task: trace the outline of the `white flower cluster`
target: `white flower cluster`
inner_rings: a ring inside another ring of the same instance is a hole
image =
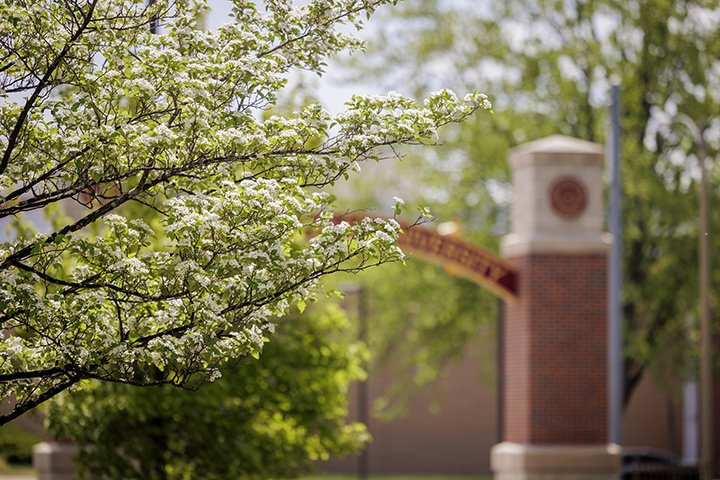
[[[206,32],[195,23],[206,2],[158,0],[149,8],[143,0],[102,0],[84,3],[43,0],[0,3],[0,30],[7,39],[0,47],[0,218],[16,218],[14,236],[0,246],[0,316],[5,334],[0,340],[0,395],[15,395],[20,402],[12,416],[86,377],[141,384],[165,382],[183,384],[217,378],[217,367],[232,358],[258,355],[278,316],[310,297],[319,277],[341,270],[357,270],[403,257],[396,243],[400,228],[396,221],[367,219],[354,223],[335,223],[327,188],[391,144],[433,142],[439,127],[490,107],[486,96],[475,92],[461,100],[450,91],[441,91],[420,104],[394,93],[381,97],[352,97],[345,112],[334,118],[315,104],[292,114],[261,119],[260,111],[272,105],[290,70],[300,68],[321,73],[327,56],[361,44],[338,29],[344,22],[360,26],[361,18],[389,0],[264,1],[234,0],[234,22]],[[52,228],[44,234],[34,235],[22,216],[38,209],[47,212]],[[162,35],[150,34],[147,21],[154,16],[164,26]],[[59,205],[75,204],[74,215],[61,215]]]

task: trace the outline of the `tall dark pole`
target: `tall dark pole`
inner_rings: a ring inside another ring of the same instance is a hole
[[[608,277],[608,406],[609,412],[608,439],[611,443],[622,444],[622,401],[623,393],[622,336],[622,309],[621,302],[622,280],[622,230],[620,162],[619,86],[616,82],[611,88],[611,103],[610,107],[611,129],[609,152],[611,169],[610,207],[609,212],[609,227],[614,240],[610,254]]]
[[[150,21],[150,32],[153,34],[157,34],[159,29],[159,23],[157,15],[153,15]],[[147,4],[148,8],[150,8],[154,5],[156,0],[147,0]]]
[[[348,299],[352,299],[352,302],[348,302],[346,308],[356,308],[357,318],[357,337],[360,342],[367,343],[368,333],[368,318],[366,294],[366,289],[364,285],[355,282],[342,286],[342,290]],[[357,421],[365,425],[369,428],[369,410],[368,387],[369,365],[362,365],[368,373],[363,381],[357,382]],[[357,458],[357,474],[358,480],[367,480],[369,471],[369,454],[367,445],[365,445]]]
[[[497,330],[496,352],[497,398],[496,396],[497,404],[497,443],[504,441],[504,404],[505,400],[504,391],[504,357],[505,353],[504,344],[504,315],[505,307],[503,299],[498,299],[497,304],[496,330]]]
[[[699,217],[699,272],[700,294],[701,346],[700,373],[701,393],[701,413],[702,423],[701,446],[702,480],[713,480],[713,431],[714,427],[713,416],[713,404],[712,331],[709,300],[710,288],[709,256],[710,252],[709,237],[707,178],[705,164],[707,152],[704,136],[704,129],[700,126],[697,133],[698,160],[700,169]]]
[[[708,193],[706,167],[707,147],[704,136],[707,127],[704,123],[695,121],[685,114],[677,114],[677,120],[685,126],[694,137],[700,173],[699,194],[698,245],[699,249],[698,264],[699,275],[700,337],[700,412],[701,424],[700,453],[700,466],[701,480],[713,480],[713,466],[714,448],[713,431],[714,427],[713,414],[713,373],[712,336],[713,336],[709,298],[710,294],[710,237],[708,213]]]
[[[366,344],[368,335],[368,329],[366,295],[366,290],[363,285],[359,285],[357,292],[358,312],[358,337],[360,341]],[[369,428],[368,376],[364,380],[358,383],[358,421],[365,425]],[[365,445],[362,450],[358,458],[358,480],[365,480],[368,478],[369,468],[369,454],[367,445]],[[369,365],[365,365],[366,372]]]

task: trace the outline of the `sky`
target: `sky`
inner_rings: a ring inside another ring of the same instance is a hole
[[[349,82],[341,79],[342,66],[331,58],[325,76],[318,78],[314,75],[317,85],[317,95],[324,107],[334,114],[339,113],[343,108],[343,103],[354,94],[370,95],[388,93],[378,86],[366,81],[359,81]],[[209,0],[209,5],[213,8],[206,19],[208,28],[215,29],[225,22],[230,21],[231,4],[230,0]],[[357,34],[361,38],[368,38],[372,33],[372,28],[367,28]]]
[[[331,60],[326,73],[323,77],[318,78],[314,75],[317,85],[317,95],[324,107],[334,114],[339,113],[343,108],[343,103],[354,94],[376,94],[387,93],[378,87],[366,82],[359,81],[351,83],[347,83],[340,80],[340,73],[341,67],[338,63]],[[228,21],[231,9],[231,2],[227,0],[208,0],[212,9],[206,19],[208,28],[213,29]],[[28,217],[42,232],[50,228],[43,216],[42,210],[28,213]],[[8,239],[6,235],[9,219],[0,219],[0,241]],[[367,35],[372,29],[368,29],[359,33],[359,36]]]

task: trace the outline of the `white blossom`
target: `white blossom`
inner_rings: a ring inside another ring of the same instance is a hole
[[[387,144],[433,142],[439,127],[490,107],[487,97],[476,92],[462,98],[444,89],[420,104],[393,91],[386,96],[351,97],[344,112],[334,117],[317,104],[289,114],[262,117],[276,102],[290,71],[300,69],[321,73],[329,55],[363,46],[342,24],[360,25],[348,12],[369,13],[391,0],[311,0],[299,6],[288,0],[273,0],[212,32],[200,29],[197,20],[207,1],[178,2],[155,0],[163,35],[151,34],[142,1],[60,2],[45,1],[0,3],[0,30],[10,39],[0,45],[0,126],[0,218],[14,219],[12,235],[0,245],[0,313],[7,336],[0,341],[0,394],[18,398],[18,407],[0,423],[41,402],[45,395],[89,377],[143,384],[159,381],[147,372],[160,372],[160,381],[171,383],[212,381],[227,360],[258,355],[278,316],[315,293],[319,276],[403,258],[396,242],[401,227],[393,220],[334,222],[331,186],[359,169],[363,161],[379,159]],[[50,230],[37,234],[23,215],[44,210],[52,221]],[[57,206],[71,206],[70,215],[61,215]],[[397,209],[405,202],[393,197]]]

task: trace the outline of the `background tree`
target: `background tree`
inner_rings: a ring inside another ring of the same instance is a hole
[[[343,454],[356,451],[368,437],[362,424],[346,424],[348,387],[350,382],[362,378],[364,349],[348,337],[349,322],[340,308],[330,303],[283,319],[282,329],[266,347],[259,361],[243,361],[222,368],[223,378],[197,392],[180,390],[167,386],[138,389],[132,386],[88,381],[75,391],[60,395],[50,402],[49,430],[57,437],[70,437],[81,445],[79,463],[86,478],[161,479],[181,479],[201,476],[208,479],[293,477],[311,470],[314,460],[327,459],[330,454]]]
[[[320,0],[307,2],[234,0],[232,20],[213,32],[197,28],[205,1],[157,0],[149,6],[141,0],[46,1],[0,3],[0,219],[10,219],[11,237],[0,246],[0,321],[6,334],[0,342],[0,396],[16,398],[12,413],[0,416],[2,424],[87,378],[139,385],[168,383],[193,388],[220,375],[218,367],[232,359],[257,356],[276,318],[309,298],[319,278],[335,271],[356,270],[402,257],[394,242],[400,228],[393,220],[333,224],[331,195],[324,191],[366,159],[379,159],[388,144],[433,142],[437,128],[490,105],[479,92],[460,100],[447,90],[432,96],[421,106],[403,96],[353,97],[335,118],[315,104],[289,115],[260,119],[259,112],[273,104],[293,69],[321,73],[328,56],[362,44],[337,29],[343,25],[361,26],[360,19],[391,0]],[[50,228],[34,233],[26,214],[46,212]],[[61,203],[84,206],[76,216],[60,215]],[[151,21],[163,28],[160,36],[149,33]],[[314,238],[306,241],[306,230],[314,229]]]
[[[405,413],[420,389],[429,389],[433,397],[432,408],[440,408],[443,395],[436,380],[450,363],[462,360],[470,348],[481,366],[477,382],[493,382],[496,350],[494,345],[498,300],[494,294],[440,266],[408,256],[403,264],[388,264],[354,275],[334,276],[322,281],[340,290],[349,284],[362,283],[364,291],[366,318],[369,324],[367,342],[371,354],[369,371],[371,376],[379,374],[392,376],[393,380],[374,403],[374,415],[388,419]],[[463,232],[463,226],[473,221],[481,224],[491,218],[494,223],[498,213],[494,204],[479,197],[462,198],[448,194],[442,185],[444,176],[427,165],[417,169],[416,157],[412,161],[377,165],[366,165],[361,175],[351,179],[349,188],[338,189],[338,204],[342,209],[357,205],[366,207],[368,212],[379,210],[391,216],[392,195],[400,192],[408,203],[429,204],[436,222],[426,224],[423,228],[435,228],[445,222],[440,228],[446,234],[458,234],[490,249],[497,241],[492,229],[483,227]],[[450,152],[446,145],[437,147],[439,157]],[[471,202],[475,208],[458,208],[465,201]],[[400,155],[414,155],[410,151]]]
[[[390,374],[392,381],[372,405],[374,417],[391,419],[406,413],[421,390],[429,393],[431,412],[442,408],[444,394],[437,379],[442,377],[447,366],[464,359],[470,350],[479,363],[478,376],[473,381],[486,384],[494,382],[496,353],[494,344],[498,298],[471,281],[454,275],[441,267],[421,260],[409,258],[404,264],[386,265],[364,272],[354,280],[362,282],[366,289],[368,328],[368,348],[371,353],[369,376],[379,378]]]
[[[697,304],[697,171],[695,159],[697,148],[692,133],[674,119],[681,113],[705,130],[710,170],[712,225],[720,224],[717,189],[720,173],[716,159],[720,150],[720,40],[716,33],[720,25],[720,11],[714,1],[667,2],[662,0],[622,2],[598,0],[571,1],[534,0],[499,3],[466,1],[417,0],[387,14],[370,42],[371,60],[364,59],[362,69],[382,83],[405,79],[409,94],[421,94],[438,84],[461,86],[482,82],[493,93],[495,116],[478,117],[456,129],[445,148],[424,155],[422,174],[413,177],[423,182],[423,197],[440,221],[459,220],[466,234],[492,249],[498,242],[492,235],[505,228],[509,193],[506,159],[509,147],[554,133],[562,133],[597,142],[606,141],[609,79],[614,76],[622,82],[624,216],[625,326],[625,404],[647,369],[663,369],[666,382],[685,374],[687,357],[695,350],[688,342]],[[718,281],[719,259],[715,255],[713,273]],[[402,175],[409,176],[417,170],[415,161]]]

